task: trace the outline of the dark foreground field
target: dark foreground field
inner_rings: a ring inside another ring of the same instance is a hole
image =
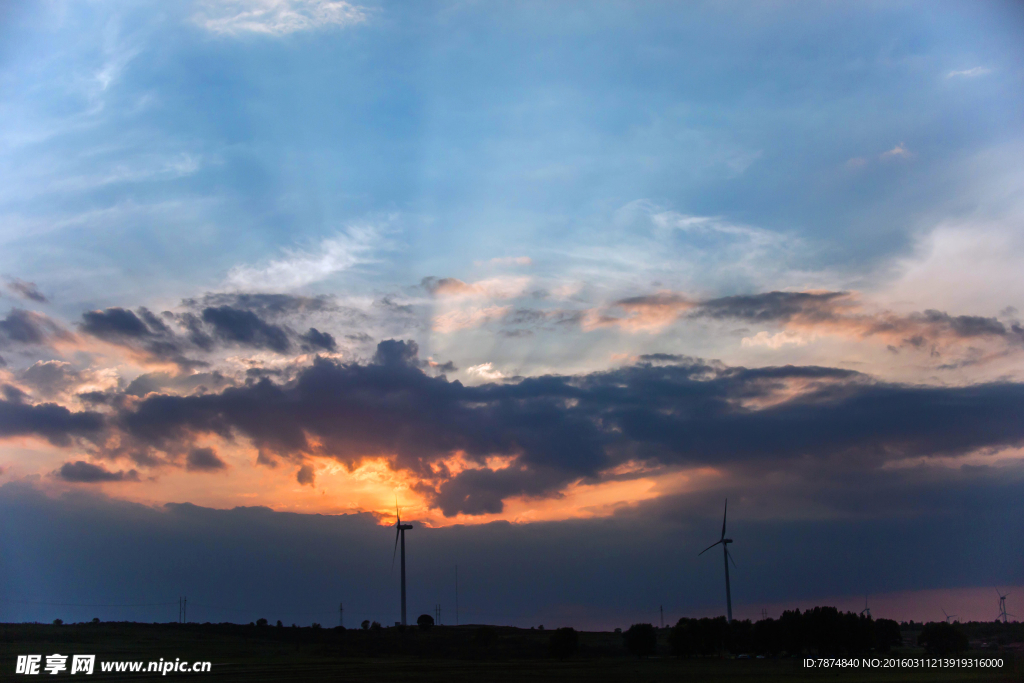
[[[530,681],[624,681],[641,683],[686,681],[1024,681],[1024,664],[1012,651],[970,652],[970,656],[1001,657],[1005,663],[1003,669],[959,670],[804,669],[800,658],[750,659],[708,658],[678,659],[665,655],[639,659],[625,653],[620,635],[612,633],[580,633],[578,654],[565,659],[552,658],[547,651],[551,632],[503,627],[435,627],[425,632],[417,629],[368,631],[232,625],[103,623],[74,625],[0,624],[0,680],[62,680],[69,671],[52,676],[41,670],[39,677],[14,674],[17,654],[61,654],[97,654],[96,672],[84,680],[151,680],[162,676],[152,673],[101,673],[100,662],[176,660],[213,662],[211,673],[168,673],[166,677],[226,681],[280,681],[284,680],[386,682]],[[922,651],[908,648],[893,653],[898,656],[924,656]]]

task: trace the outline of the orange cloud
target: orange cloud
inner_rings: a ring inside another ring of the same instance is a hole
[[[428,277],[423,280],[421,284],[430,294],[437,298],[474,298],[498,300],[515,298],[523,294],[530,282],[530,277],[502,277],[492,278],[471,283],[467,283],[455,278],[439,278]]]
[[[652,294],[621,299],[605,309],[592,309],[585,314],[582,321],[583,330],[588,331],[602,327],[615,326],[629,332],[657,332],[679,319],[684,313],[694,308],[696,303],[680,294],[666,290]]]

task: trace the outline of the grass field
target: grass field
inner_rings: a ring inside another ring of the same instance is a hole
[[[211,673],[168,673],[166,677],[227,681],[282,681],[287,680],[385,682],[527,681],[533,683],[561,681],[621,681],[642,683],[696,681],[1024,681],[1024,664],[1011,652],[985,653],[1005,660],[1003,669],[948,670],[804,669],[801,659],[678,659],[664,655],[640,660],[625,653],[619,635],[612,633],[581,633],[579,655],[561,661],[547,656],[549,632],[495,627],[482,639],[478,627],[436,627],[429,631],[386,629],[378,632],[283,628],[231,625],[107,623],[57,626],[32,624],[0,624],[0,680],[39,680],[36,676],[15,675],[15,661],[18,654],[80,654],[97,654],[96,672],[85,680],[150,680],[163,677],[155,673],[101,673],[99,662],[181,660],[213,662]],[[56,676],[40,673],[48,681],[71,675],[66,671]],[[909,649],[899,653],[908,656],[924,655]]]

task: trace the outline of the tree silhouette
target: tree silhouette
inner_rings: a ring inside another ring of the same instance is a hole
[[[966,651],[969,646],[967,637],[957,628],[946,622],[938,622],[925,625],[918,639],[918,643],[925,646],[929,654],[941,656],[951,654],[956,654]]]
[[[425,631],[430,629],[434,625],[434,621],[433,617],[428,614],[421,614],[417,619],[417,624],[421,630]]]
[[[260,618],[256,620],[256,625],[260,627],[264,627],[268,625],[268,620],[264,618]]]
[[[549,651],[552,656],[562,659],[575,654],[578,648],[578,633],[571,627],[565,627],[556,629],[551,635],[549,641]]]
[[[368,620],[364,620],[361,624],[361,628],[364,630],[368,630],[370,627],[370,621]]]
[[[899,625],[896,621],[888,619],[879,619],[874,621],[875,635],[875,645],[877,650],[882,653],[888,653],[894,645],[902,645],[903,641]]]
[[[628,651],[638,657],[643,657],[651,655],[656,652],[657,642],[657,634],[655,629],[652,624],[647,623],[645,624],[633,624],[623,635],[625,646]]]

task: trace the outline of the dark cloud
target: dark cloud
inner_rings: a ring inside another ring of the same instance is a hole
[[[414,315],[414,307],[410,304],[401,304],[395,301],[393,296],[387,295],[378,300],[374,301],[374,306],[382,308],[390,314],[404,317],[408,317]]]
[[[473,286],[455,278],[438,278],[434,276],[428,276],[421,280],[420,287],[424,289],[432,295],[438,295],[468,293],[474,291]]]
[[[946,313],[934,310],[927,310],[917,318],[927,323],[947,327],[957,336],[965,338],[983,336],[1005,336],[1008,332],[1007,327],[996,319],[977,316],[951,316]]]
[[[308,332],[299,337],[303,345],[304,350],[313,351],[318,349],[332,352],[337,350],[337,345],[333,336],[328,333],[321,332],[315,328],[310,328]]]
[[[83,313],[82,331],[112,343],[135,349],[161,361],[173,362],[186,372],[206,366],[206,362],[186,357],[187,353],[215,351],[218,341],[227,345],[266,349],[285,354],[291,350],[294,332],[287,327],[269,323],[253,310],[222,305],[203,308],[199,316],[191,312],[176,314],[165,312],[162,318],[143,308],[132,311],[117,307]],[[239,299],[253,304],[262,303],[262,309],[283,312],[287,302],[293,299],[320,310],[326,310],[323,300],[269,295],[238,295],[230,295],[231,300]],[[305,348],[336,349],[332,335],[313,329],[297,338]],[[225,297],[209,295],[205,299],[220,300]]]
[[[787,366],[751,369],[681,359],[672,364],[649,363],[581,376],[545,376],[473,388],[422,372],[414,343],[391,340],[380,343],[372,365],[342,364],[321,357],[288,382],[277,384],[265,378],[252,384],[202,396],[151,395],[117,418],[127,436],[158,448],[201,434],[244,435],[259,449],[282,458],[334,457],[351,465],[364,457],[391,456],[393,465],[421,478],[420,490],[448,514],[495,511],[502,500],[515,495],[549,495],[575,480],[598,481],[603,471],[633,459],[661,466],[699,465],[738,466],[745,463],[785,469],[788,463],[842,459],[870,468],[897,458],[962,454],[983,448],[1000,448],[1024,444],[1024,385],[1006,382],[960,387],[923,387],[878,382],[856,372],[835,368]],[[458,452],[482,465],[491,455],[512,458],[510,467],[495,472],[469,469],[454,476],[435,470],[441,460]]]
[[[298,470],[296,478],[298,483],[302,485],[314,486],[315,482],[315,474],[313,468],[309,465],[303,465]]]
[[[10,311],[6,317],[0,320],[0,346],[4,346],[12,342],[20,344],[33,345],[45,344],[55,339],[70,339],[71,335],[57,324],[44,315],[36,312],[15,308]]]
[[[48,299],[39,291],[35,283],[31,282],[27,282],[16,278],[13,278],[8,281],[8,289],[26,299],[40,303],[48,303]]]
[[[40,396],[49,397],[71,389],[82,382],[82,374],[67,362],[51,360],[52,361],[38,361],[18,374],[19,380],[33,388]]]
[[[661,353],[653,353],[651,354],[643,354],[638,357],[641,362],[656,363],[693,363],[696,359],[684,355]]]
[[[191,313],[186,313],[179,317],[181,323],[187,331],[189,341],[198,348],[204,351],[210,351],[215,347],[215,342],[212,336],[203,328],[203,324],[199,317]]]
[[[700,302],[687,314],[693,318],[736,319],[751,322],[789,324],[812,327],[821,325],[828,330],[860,336],[884,335],[902,337],[900,344],[922,349],[941,339],[1000,338],[1012,343],[1024,343],[1024,330],[1015,322],[1008,326],[996,318],[967,315],[952,315],[936,310],[900,315],[889,312],[867,313],[861,312],[849,292],[776,292],[727,297]]]
[[[443,373],[455,372],[459,369],[452,361],[448,361],[443,363],[428,363],[429,367],[433,368],[436,371]]]
[[[561,326],[573,324],[578,324],[584,315],[582,311],[559,309],[536,309],[518,308],[508,313],[502,320],[502,324],[512,327],[555,330],[552,325]],[[514,336],[513,331],[506,330],[505,336]]]
[[[829,320],[835,317],[837,304],[850,295],[846,292],[830,292],[818,293],[773,291],[766,293],[725,297],[701,302],[690,315],[696,317],[708,317],[716,319],[730,318],[756,322],[786,322],[797,316],[820,321]]]
[[[616,305],[628,308],[639,307],[687,306],[693,303],[686,297],[677,293],[671,292],[659,292],[654,294],[634,296],[621,299],[615,302]]]
[[[373,360],[375,364],[390,366],[406,366],[415,367],[418,356],[418,345],[413,341],[405,341],[387,340],[379,343]]]
[[[186,459],[186,468],[188,471],[205,472],[211,472],[226,469],[227,465],[224,461],[220,459],[212,448],[193,448],[189,450]]]
[[[223,340],[255,348],[265,348],[281,353],[287,352],[291,346],[286,329],[264,321],[252,311],[223,306],[205,308],[202,312],[202,320],[213,327],[215,336]]]
[[[227,377],[216,371],[200,373],[175,375],[164,373],[146,373],[135,378],[125,390],[126,395],[143,396],[148,393],[169,389],[176,390],[185,393],[213,391],[222,389],[233,383]]]
[[[82,403],[92,406],[111,405],[120,405],[124,403],[125,395],[115,391],[90,391],[78,393],[76,396]]]
[[[25,403],[29,397],[24,391],[14,385],[4,384],[0,389],[6,399],[13,403]]]
[[[73,463],[69,462],[62,465],[60,469],[55,472],[57,476],[65,481],[79,483],[97,483],[119,481],[139,481],[137,470],[111,472],[101,466],[79,460]]]
[[[0,400],[0,437],[23,436],[37,436],[43,438],[56,445],[66,446],[71,444],[73,437],[100,437],[105,426],[103,416],[95,412],[72,412],[66,408],[55,403],[29,404],[24,401],[24,396],[5,391],[6,400]]]
[[[174,363],[184,370],[189,370],[207,365],[205,362],[186,357],[185,353],[191,350],[189,344],[172,330],[165,322],[142,306],[135,312],[119,307],[111,308],[83,313],[83,321],[80,326],[82,331],[107,342],[134,349],[160,361]]]
[[[138,338],[155,336],[155,334],[140,317],[133,312],[119,307],[114,307],[103,310],[90,311],[83,314],[82,331],[101,339],[110,340],[119,340],[125,338]]]
[[[302,314],[339,311],[339,307],[331,297],[324,295],[312,297],[283,294],[253,293],[209,293],[197,299],[187,299],[182,302],[184,306],[198,310],[213,307],[227,307],[251,311],[262,317],[279,317]]]

